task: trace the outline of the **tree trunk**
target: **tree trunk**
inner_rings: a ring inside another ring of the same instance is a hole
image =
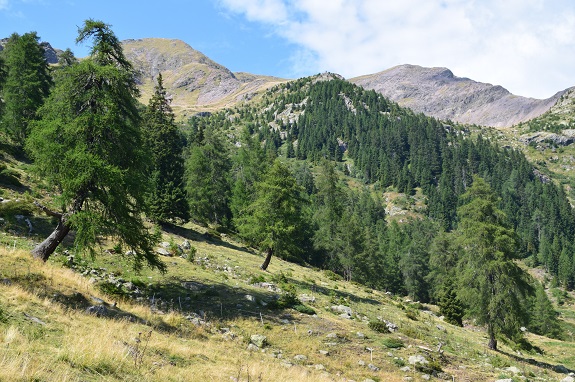
[[[494,331],[491,327],[491,325],[488,325],[488,329],[489,341],[488,345],[489,349],[494,350],[496,351],[497,349],[497,340],[496,340]]]
[[[265,271],[269,265],[270,262],[273,254],[273,248],[268,248],[266,257],[262,265],[261,264],[261,269]]]
[[[64,220],[64,217],[61,217],[55,230],[51,233],[49,237],[39,244],[32,250],[32,254],[34,258],[39,259],[46,262],[50,256],[55,250],[57,247],[63,240],[70,230],[70,228]]]

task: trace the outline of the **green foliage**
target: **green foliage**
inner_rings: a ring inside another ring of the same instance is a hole
[[[339,281],[343,280],[343,277],[337,274],[330,270],[325,270],[324,273],[327,278],[332,281]]]
[[[369,321],[368,326],[371,329],[379,333],[389,333],[389,330],[387,326],[384,322],[380,321]]]
[[[227,146],[219,132],[212,128],[200,131],[200,133],[192,143],[189,155],[186,161],[186,190],[192,218],[201,222],[228,225],[231,217],[231,213],[229,204],[231,189],[230,178],[231,162]]]
[[[182,154],[183,146],[183,140],[175,123],[175,118],[167,97],[166,90],[163,86],[161,72],[157,78],[157,84],[153,95],[143,116],[143,125],[144,141],[152,155],[149,177],[151,182],[150,190],[147,199],[150,210],[150,217],[159,221],[165,221],[175,218],[187,219],[188,215],[188,207],[183,184],[184,166]]]
[[[383,346],[393,349],[401,348],[405,346],[405,345],[402,339],[391,337],[386,337],[381,341]]]
[[[18,145],[23,145],[25,139],[28,135],[29,124],[36,119],[36,112],[48,96],[52,85],[52,80],[48,65],[44,58],[44,50],[39,43],[39,36],[34,32],[30,32],[21,36],[15,33],[10,36],[3,53],[7,70],[5,83],[3,87],[2,96],[5,105],[2,126],[4,131],[8,132]]]
[[[12,200],[0,203],[0,217],[13,219],[17,215],[30,216],[36,208],[29,201],[22,199]]]
[[[468,308],[468,313],[480,324],[486,324],[489,337],[489,346],[493,349],[497,348],[496,336],[502,334],[509,338],[516,338],[520,336],[519,328],[526,323],[528,316],[528,307],[527,298],[532,292],[528,276],[513,260],[517,255],[517,244],[515,232],[507,226],[504,213],[497,208],[497,197],[486,182],[476,176],[472,185],[462,197],[463,205],[457,210],[460,221],[456,233],[457,239],[464,250],[458,264],[459,296]]]
[[[561,334],[561,329],[557,318],[558,314],[555,310],[545,291],[544,287],[539,282],[536,285],[534,300],[533,298],[529,327],[532,332],[554,338],[559,338]]]
[[[164,269],[163,264],[153,250],[156,237],[150,234],[143,221],[142,213],[145,209],[146,171],[149,155],[144,149],[136,98],[138,94],[133,71],[123,55],[119,41],[117,46],[109,45],[117,39],[104,23],[87,20],[80,34],[79,42],[92,35],[96,37],[92,56],[75,65],[63,69],[54,90],[39,112],[41,118],[33,124],[27,147],[37,172],[52,185],[63,190],[59,201],[63,210],[67,212],[66,219],[60,223],[76,230],[75,245],[78,249],[92,250],[100,235],[115,237],[125,247],[135,253],[134,267],[141,267],[143,261],[152,266]],[[36,250],[43,251],[42,257],[47,258],[51,249],[40,245]]]
[[[301,243],[305,241],[305,224],[303,212],[304,201],[301,196],[302,193],[293,176],[285,165],[276,160],[273,165],[261,181],[256,184],[256,199],[249,205],[244,213],[236,218],[236,225],[241,236],[251,244],[256,246],[267,252],[269,261],[269,256],[274,253],[284,258],[298,258],[302,251]],[[267,264],[263,263],[262,268],[266,268]]]
[[[16,171],[10,168],[8,168],[6,164],[2,163],[0,163],[0,183],[2,183],[13,186],[18,186],[16,187],[22,186],[22,185],[19,179],[20,178],[20,174]]]
[[[190,249],[187,251],[186,256],[186,260],[188,260],[190,262],[194,262],[196,254],[197,254],[197,248],[193,246],[190,246]]]
[[[311,315],[315,315],[316,313],[316,311],[312,308],[303,304],[295,304],[292,308],[297,311],[304,314]]]

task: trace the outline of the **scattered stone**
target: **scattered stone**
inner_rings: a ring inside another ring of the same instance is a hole
[[[162,242],[161,241],[160,246],[163,248],[168,248],[170,247],[170,243],[168,242],[164,242],[166,241]]]
[[[337,313],[345,314],[349,316],[352,316],[352,310],[350,307],[343,305],[336,305],[338,306],[333,306],[332,305],[331,310]]]
[[[294,360],[299,362],[303,362],[307,361],[307,357],[305,355],[299,354],[293,357]]]
[[[156,251],[159,255],[171,257],[172,255],[169,251],[164,248],[157,248]]]
[[[247,294],[247,295],[244,296],[245,299],[249,301],[254,303],[256,302],[256,298],[252,295]]]
[[[361,332],[357,332],[356,334],[357,338],[361,339],[365,339],[366,338],[365,334]]]
[[[366,364],[363,360],[359,360],[358,363],[359,366],[365,366]]]
[[[326,342],[325,345],[327,346],[334,347],[332,346],[336,346],[339,344],[335,342]]]
[[[326,338],[335,339],[339,338],[338,337],[337,333],[330,333],[326,335]]]
[[[323,350],[319,350],[319,352],[321,355],[328,356],[330,355],[329,351]]]
[[[410,372],[411,370],[412,369],[408,366],[403,366],[405,367],[401,367],[400,370],[400,371],[405,372]]]
[[[421,355],[412,355],[414,356],[410,356],[408,359],[409,364],[414,365],[425,365],[429,363],[429,362],[426,358]]]
[[[572,376],[568,376],[564,378],[560,381],[563,382],[573,382],[575,381],[575,377],[574,379]]]
[[[27,314],[25,312],[23,313],[26,318],[31,321],[39,324],[44,326],[47,324],[38,318]]]
[[[285,361],[281,363],[282,366],[286,368],[290,368],[294,365],[292,363]]]
[[[364,379],[363,382],[376,382],[374,380],[370,379]]]
[[[85,311],[87,314],[91,314],[96,316],[97,317],[108,317],[112,315],[112,313],[106,306],[102,305],[95,305],[87,308]]]
[[[0,280],[0,284],[8,286],[12,284],[11,280],[7,278],[2,278],[4,279]]]
[[[249,343],[247,349],[249,351],[250,351],[254,352],[259,351],[259,347],[253,344],[254,343]]]
[[[413,381],[413,378],[408,376],[404,377],[403,380],[407,382],[412,381]]]
[[[181,248],[185,250],[189,250],[191,249],[191,245],[189,241],[187,240],[183,240],[185,241],[181,244]]]
[[[388,352],[387,355],[390,357],[394,357],[394,354],[392,352]]]
[[[494,381],[497,382],[512,382],[514,381],[510,378],[506,378],[508,379],[501,379]]]
[[[368,363],[368,367],[371,371],[376,372],[380,370],[380,368],[370,363],[369,365]]]
[[[314,368],[317,370],[321,371],[326,370],[325,366],[321,364],[318,364],[314,365]]]
[[[206,287],[202,284],[197,282],[189,281],[185,281],[180,285],[186,289],[193,291],[198,291],[205,288]]]
[[[431,378],[432,377],[428,374],[424,374],[421,376],[423,380],[430,380]]]
[[[310,296],[306,294],[302,294],[297,298],[303,303],[313,303],[317,300],[316,299],[314,296]]]
[[[521,370],[518,368],[514,366],[511,366],[504,369],[504,370],[512,373],[516,375],[519,374],[521,374]]]
[[[436,325],[436,328],[441,331],[444,332],[446,331],[446,328],[441,325]]]
[[[250,337],[250,342],[259,348],[263,348],[266,344],[267,346],[267,337],[263,335],[257,334],[255,334]]]

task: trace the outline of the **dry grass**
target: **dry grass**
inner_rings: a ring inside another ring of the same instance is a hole
[[[571,369],[575,367],[574,344],[528,335],[529,341],[545,350],[545,355],[529,354],[514,358],[515,352],[502,343],[503,354],[487,350],[485,331],[475,327],[458,328],[445,323],[432,312],[437,310],[432,306],[415,314],[416,321],[409,319],[404,308],[413,309],[401,298],[374,291],[353,283],[331,280],[326,273],[273,258],[268,273],[258,269],[263,257],[247,250],[228,238],[208,238],[201,227],[189,225],[164,233],[164,240],[179,242],[186,236],[197,249],[195,263],[179,257],[165,258],[169,273],[163,275],[144,269],[141,274],[135,274],[123,260],[110,255],[102,255],[94,261],[86,260],[94,269],[102,267],[126,279],[147,283],[156,298],[191,298],[190,305],[170,304],[160,311],[152,309],[147,299],[140,301],[103,294],[85,277],[62,266],[63,256],[56,255],[46,264],[33,261],[25,250],[0,248],[0,364],[0,381],[232,381],[362,381],[368,378],[377,381],[401,381],[408,376],[420,380],[422,373],[414,370],[400,371],[411,355],[420,354],[437,359],[443,371],[457,380],[490,381],[510,374],[503,369],[508,366],[517,366],[528,376],[548,380],[561,379],[559,375],[546,368],[530,365],[521,359],[534,358],[551,366],[561,363]],[[317,316],[310,316],[291,310],[273,311],[246,300],[245,295],[255,296],[257,301],[270,300],[273,293],[251,286],[248,281],[256,276],[280,285],[284,282],[295,286],[297,293],[315,297],[315,301],[307,304],[317,312]],[[95,297],[110,305],[115,301],[125,318],[116,319],[96,317],[85,313],[85,302],[93,303]],[[398,324],[400,331],[392,334],[376,333],[367,327],[367,322],[381,317]],[[270,345],[254,353],[247,349],[251,334],[265,334]],[[354,319],[342,319],[331,310],[331,305],[345,304],[353,309]],[[184,316],[201,311],[210,325],[196,327]],[[203,284],[205,289],[191,292],[178,288],[182,280]],[[404,347],[393,349],[384,345],[389,338],[402,340]],[[444,357],[440,358],[434,350],[443,342]],[[376,365],[381,370],[373,371],[359,362]],[[298,353],[307,356],[305,361],[294,360]],[[234,336],[224,336],[222,328],[228,328]],[[337,333],[337,338],[328,338],[329,333]]]

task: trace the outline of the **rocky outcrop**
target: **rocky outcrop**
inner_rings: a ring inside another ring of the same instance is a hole
[[[470,79],[457,77],[448,68],[428,68],[412,65],[400,65],[379,73],[354,78],[349,81],[368,89],[373,89],[402,106],[410,108],[415,111],[444,120],[451,120],[463,123],[497,127],[508,127],[535,118],[550,109],[566,91],[562,91],[547,99],[541,100],[513,95],[503,87],[474,81]]]

